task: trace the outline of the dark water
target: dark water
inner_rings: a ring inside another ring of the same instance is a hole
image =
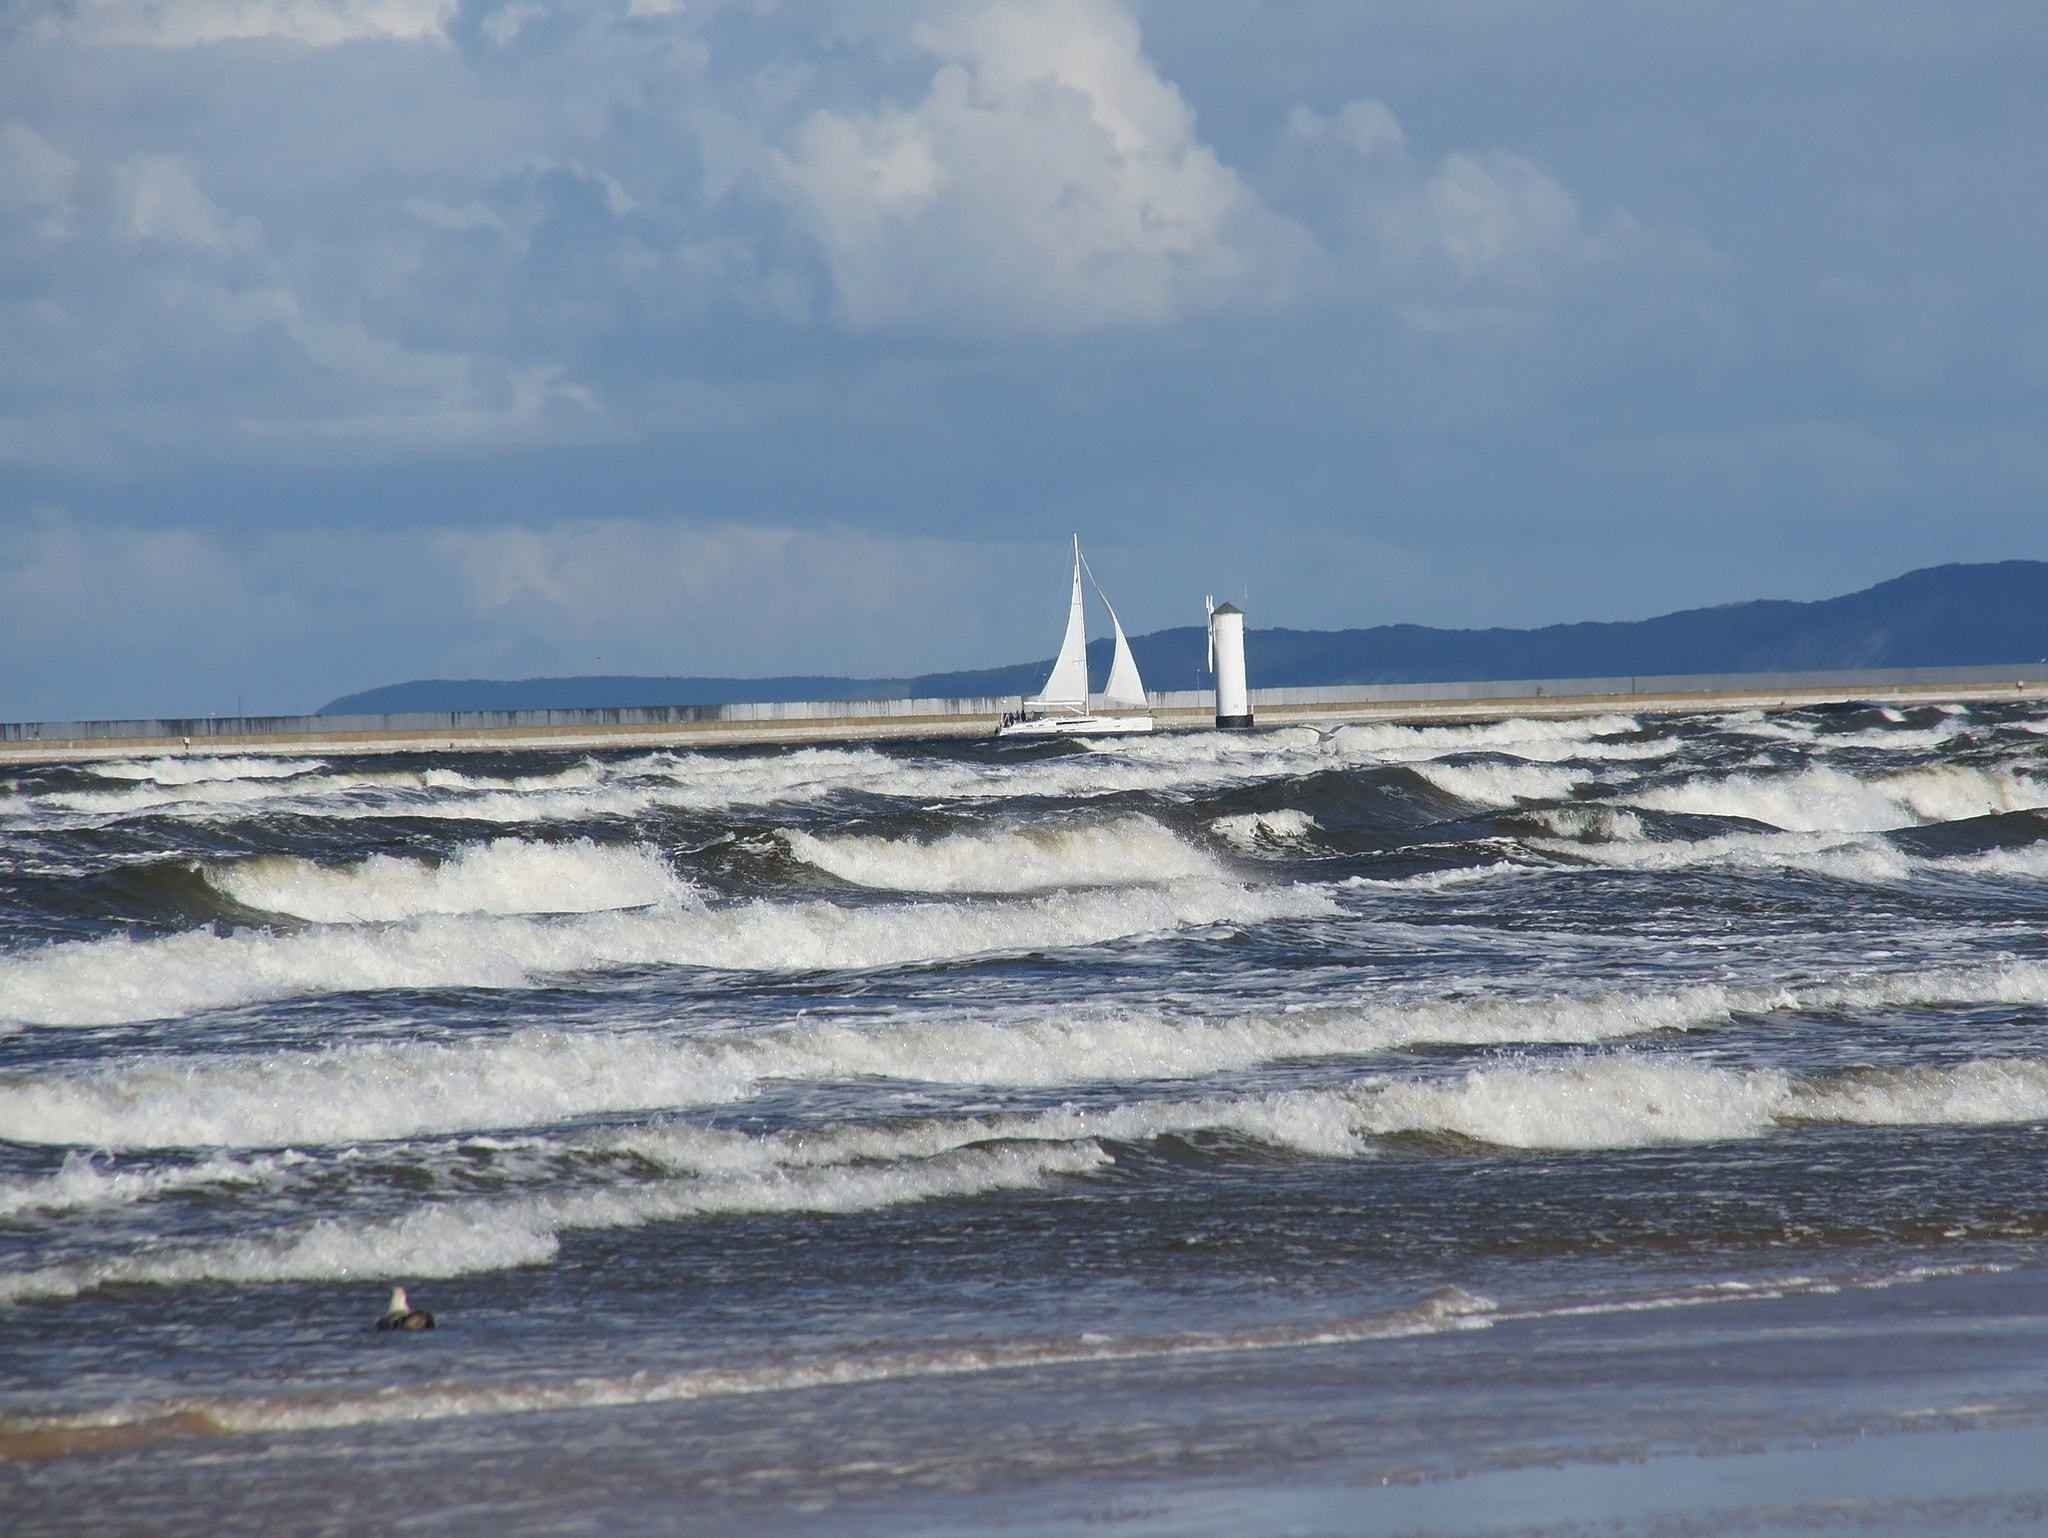
[[[2048,1204],[2048,717],[2022,709],[1841,709],[1803,714],[1171,736],[1107,746],[958,744],[617,756],[168,761],[22,771],[0,786],[0,1485],[20,1530],[975,1530],[1021,1522],[1159,1532],[1244,1531],[1286,1491],[1332,1491],[1301,1523],[1373,1523],[1357,1491],[1480,1489],[1483,1471],[1743,1448],[1970,1425],[2021,1438],[2048,1423],[2042,1251]],[[396,1282],[442,1319],[432,1335],[369,1330]]]

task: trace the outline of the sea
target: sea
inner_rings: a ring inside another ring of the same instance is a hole
[[[1893,708],[1850,701],[1810,710],[1203,731],[1091,742],[941,741],[589,753],[186,756],[0,770],[0,1530],[26,1534],[2014,1532],[2048,1522],[2048,716],[2041,704]],[[375,1329],[394,1285],[437,1319],[432,1332]]]

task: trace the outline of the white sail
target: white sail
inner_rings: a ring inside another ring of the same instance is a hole
[[[1142,709],[1147,703],[1144,687],[1127,639],[1113,608],[1105,597],[1101,600],[1109,611],[1115,636],[1113,663],[1103,691],[1103,699],[1108,705]]]
[[[1047,708],[1086,712],[1088,699],[1085,624],[1083,610],[1081,562],[1076,535],[1070,616],[1060,651],[1039,697],[1040,703]]]

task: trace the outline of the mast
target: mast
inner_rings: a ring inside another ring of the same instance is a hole
[[[1085,624],[1082,587],[1082,564],[1076,533],[1073,545],[1074,558],[1069,619],[1061,648],[1038,699],[1044,707],[1086,713],[1088,700]]]

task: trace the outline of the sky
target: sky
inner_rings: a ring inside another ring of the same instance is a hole
[[[910,674],[1050,656],[1061,627],[1073,530],[1131,633],[1199,622],[1205,593],[1231,597],[1257,626],[1508,625],[1627,618],[1755,597],[1823,598],[1935,562],[2048,556],[2048,7],[1997,0],[1517,0],[836,0],[0,0],[0,720],[289,711],[404,678],[618,674]]]

